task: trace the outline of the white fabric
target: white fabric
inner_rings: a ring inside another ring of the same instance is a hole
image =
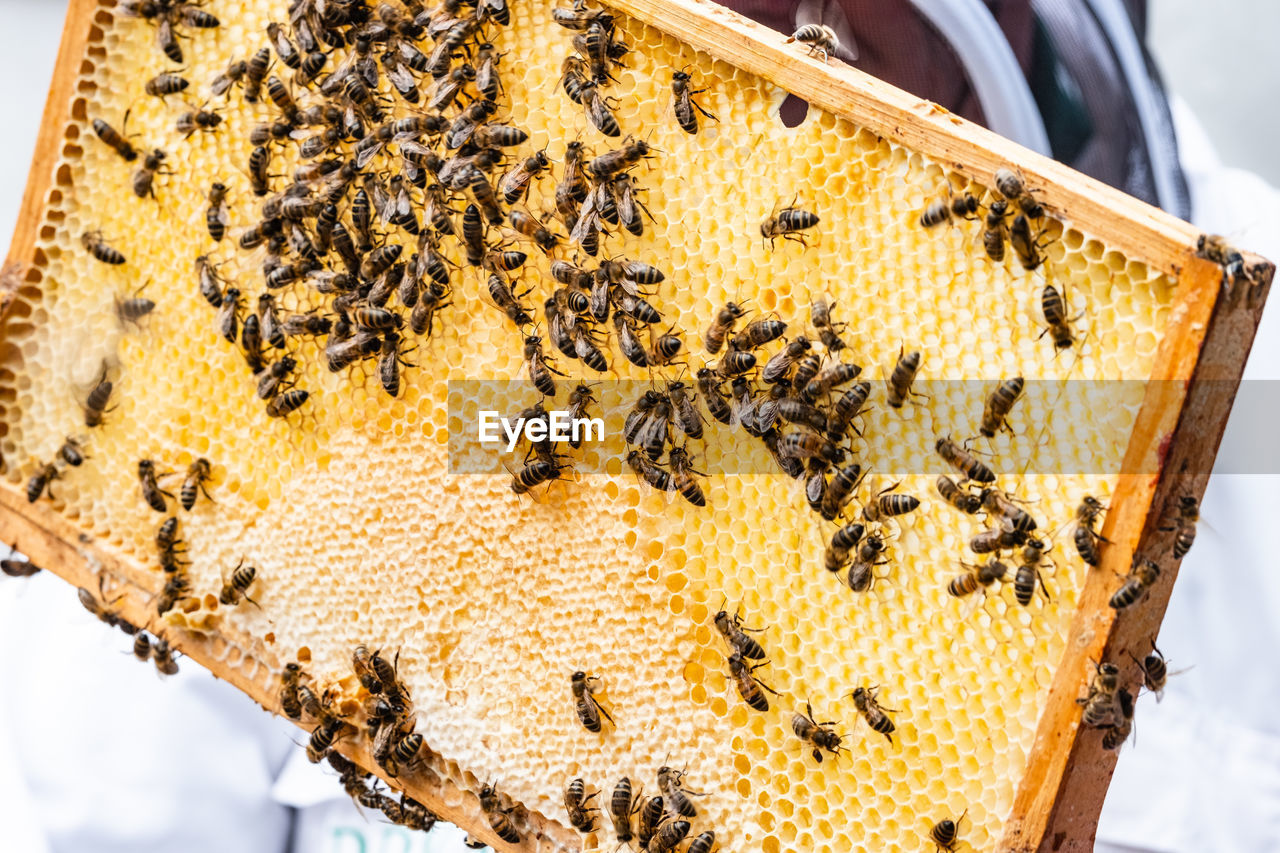
[[[964,70],[980,101],[988,128],[1044,156],[1051,156],[1050,144],[1040,112],[1011,47],[987,6],[978,0],[910,0],[915,9],[928,20],[938,32],[946,34],[951,48],[964,66]]]
[[[233,688],[193,663],[179,660],[180,674],[163,681],[152,666],[140,664],[130,655],[131,639],[90,617],[79,604],[74,589],[46,573],[23,581],[6,580],[0,602],[0,662],[0,717],[8,723],[4,732],[31,796],[25,813],[13,813],[9,802],[0,803],[0,828],[20,821],[41,831],[50,853],[279,853],[287,847],[291,812],[271,799],[270,789],[292,747],[283,724]]]
[[[1276,520],[1280,518],[1280,476],[1213,476],[1207,489],[1196,544],[1184,561],[1158,642],[1173,669],[1194,667],[1170,679],[1164,702],[1142,696],[1135,717],[1137,739],[1124,747],[1099,828],[1099,851],[1123,848],[1174,853],[1273,853],[1280,848],[1280,683],[1276,663],[1280,658],[1280,574],[1275,570]],[[1270,258],[1280,258],[1280,193],[1253,174],[1222,167],[1199,124],[1184,104],[1174,99],[1173,112],[1197,225]],[[1251,380],[1280,378],[1280,310],[1273,300],[1267,307],[1244,376]]]

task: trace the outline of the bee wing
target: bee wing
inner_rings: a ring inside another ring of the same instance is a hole
[[[581,244],[590,237],[593,232],[602,231],[596,200],[596,194],[594,190],[583,203],[577,220],[574,224],[569,236],[570,241]]]

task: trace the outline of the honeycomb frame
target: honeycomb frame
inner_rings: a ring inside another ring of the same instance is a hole
[[[1262,307],[1262,297],[1243,305],[1229,302],[1218,285],[1222,270],[1194,255],[1199,232],[1187,225],[1011,144],[936,107],[843,67],[808,59],[782,44],[782,37],[706,1],[678,5],[647,0],[617,0],[608,4],[704,52],[772,82],[885,138],[926,155],[978,184],[989,184],[995,169],[1014,161],[1032,184],[1044,189],[1050,214],[1091,234],[1106,234],[1109,245],[1171,277],[1177,284],[1174,309],[1160,343],[1155,378],[1179,381],[1152,383],[1130,440],[1128,455],[1148,456],[1159,448],[1158,476],[1120,476],[1103,533],[1116,544],[1107,550],[1101,572],[1091,574],[1081,594],[1062,662],[1057,666],[1045,711],[998,850],[1088,849],[1115,758],[1079,727],[1076,700],[1091,660],[1138,651],[1158,627],[1172,584],[1163,582],[1140,612],[1117,619],[1107,605],[1109,572],[1124,574],[1132,555],[1169,539],[1159,528],[1159,512],[1174,491],[1200,495],[1225,422]],[[69,521],[41,504],[27,505],[19,489],[6,482],[0,486],[0,531],[7,541],[19,540],[25,553],[78,586],[95,587],[94,573],[106,571],[124,580],[131,591],[121,607],[125,615],[142,622],[154,574],[89,539]],[[45,263],[35,247],[40,232],[57,227],[42,215],[52,196],[69,178],[53,169],[58,157],[81,143],[63,137],[77,104],[77,79],[99,2],[72,0],[59,60],[9,261],[33,272]],[[187,634],[174,645],[271,709],[275,709],[273,654],[253,638],[228,628],[209,638]],[[514,848],[492,837],[472,798],[451,787],[455,766],[408,787],[444,818],[465,826],[500,849],[571,848],[579,841],[570,830],[534,813],[530,840]],[[14,292],[0,294],[0,316],[7,316]],[[31,272],[25,285],[38,286],[39,273]],[[1148,470],[1134,458],[1131,470]],[[352,754],[368,767],[368,755]]]

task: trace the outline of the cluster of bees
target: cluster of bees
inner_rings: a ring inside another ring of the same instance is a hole
[[[1043,223],[1046,213],[1035,193],[1018,173],[1003,167],[995,172],[993,188],[986,203],[967,191],[957,196],[948,189],[944,196],[931,202],[920,215],[919,224],[927,230],[964,220],[983,220],[982,244],[987,258],[998,265],[1006,262],[1006,246],[1010,246],[1022,269],[1029,273],[1044,265],[1045,229]],[[1057,350],[1069,349],[1077,340],[1073,325],[1083,313],[1071,316],[1064,295],[1053,284],[1046,282],[1041,292],[1040,303],[1046,326],[1044,333],[1049,334]]]
[[[167,639],[159,635],[153,637],[116,613],[113,608],[120,598],[107,603],[102,588],[102,575],[99,579],[99,593],[104,596],[100,599],[89,590],[82,587],[78,589],[78,597],[83,607],[109,627],[117,628],[127,635],[133,637],[133,654],[141,662],[152,661],[160,675],[175,675],[178,671],[178,667]]]
[[[317,696],[311,678],[296,661],[284,667],[279,695],[280,708],[290,719],[314,725],[305,751],[312,764],[325,760],[338,772],[345,790],[358,805],[380,811],[392,822],[416,830],[429,831],[439,819],[422,804],[403,793],[397,801],[378,788],[377,780],[332,749],[340,739],[356,734],[358,728],[347,720],[356,710],[341,707],[334,687]],[[352,652],[352,668],[363,690],[362,712],[365,718],[365,732],[371,740],[371,757],[389,777],[395,778],[414,772],[422,758],[425,738],[414,730],[416,720],[409,690],[398,674],[398,653],[391,661],[378,650],[371,650],[361,643]]]
[[[693,828],[692,819],[699,815],[691,797],[705,795],[683,788],[683,771],[662,765],[657,772],[658,795],[645,799],[629,777],[622,777],[611,792],[608,809],[616,838],[620,845],[629,845],[633,840],[644,853],[669,853],[685,842]],[[588,792],[583,778],[574,778],[564,791],[564,803],[571,825],[584,834],[598,830],[600,808],[591,804],[601,791]],[[715,831],[706,830],[693,837],[683,849],[683,853],[709,853],[715,847]],[[509,841],[519,840],[502,836]]]

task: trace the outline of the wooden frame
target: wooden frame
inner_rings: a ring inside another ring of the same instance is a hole
[[[1158,381],[1150,384],[1126,453],[1126,470],[1159,470],[1157,475],[1124,475],[1118,483],[1103,534],[1114,543],[1088,578],[999,850],[1009,851],[1089,851],[1117,753],[1102,750],[1100,732],[1081,728],[1077,699],[1088,679],[1091,661],[1144,652],[1162,617],[1178,569],[1168,563],[1146,605],[1119,615],[1107,605],[1117,574],[1127,573],[1133,554],[1167,553],[1172,533],[1158,529],[1166,507],[1182,495],[1202,496],[1275,268],[1253,256],[1254,287],[1245,299],[1222,285],[1222,268],[1196,256],[1196,228],[973,125],[936,106],[836,62],[826,64],[783,42],[785,37],[705,0],[606,0],[613,7],[723,61],[770,80],[814,104],[925,155],[979,183],[990,185],[995,170],[1015,162],[1056,217],[1088,234],[1104,235],[1111,246],[1177,280],[1176,302],[1156,358]],[[0,487],[0,538],[74,585],[94,588],[98,572],[110,576],[123,617],[141,622],[152,589],[146,573],[77,531],[71,523],[42,505],[28,504],[20,489],[6,484]],[[65,147],[78,144],[64,134],[75,104],[77,79],[99,5],[98,0],[71,0],[56,68],[8,261],[26,271],[39,262],[34,243],[45,223],[40,212],[57,181],[53,169]],[[186,634],[177,645],[186,654],[276,712],[275,655],[257,640],[229,635],[210,638]],[[438,814],[502,850],[576,849],[577,833],[539,815],[530,815],[531,830],[522,845],[505,845],[490,832],[473,794],[465,794],[436,773],[433,781],[407,785],[409,792]],[[22,276],[9,273],[0,286],[0,321],[7,316]],[[373,767],[364,754],[344,748],[349,757]]]

